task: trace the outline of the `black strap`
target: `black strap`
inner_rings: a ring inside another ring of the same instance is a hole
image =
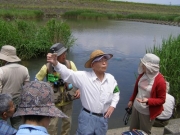
[[[129,120],[129,118],[132,112],[132,108],[125,108],[126,112],[123,118],[124,124],[127,125]]]

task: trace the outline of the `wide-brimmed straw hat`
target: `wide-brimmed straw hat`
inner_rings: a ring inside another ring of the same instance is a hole
[[[5,45],[3,46],[2,47],[0,53],[0,59],[3,60],[7,61],[8,62],[17,62],[22,60],[16,55],[16,48],[10,45]]]
[[[65,48],[63,44],[59,43],[55,43],[57,44],[52,45],[50,49],[50,52],[53,53],[57,53],[57,56],[59,56],[67,50],[67,48]]]
[[[89,59],[85,64],[85,68],[91,68],[91,64],[94,59],[100,56],[101,56],[105,55],[109,57],[107,57],[108,59],[108,60],[112,58],[114,56],[111,54],[107,54],[100,50],[96,50],[92,52]]]
[[[20,103],[18,107],[16,112],[14,113],[13,117],[19,116],[30,115],[37,115],[55,117],[67,117],[62,111],[55,107],[54,100],[54,93],[52,88],[49,83],[40,81],[30,81],[32,82],[27,82],[23,87],[23,89],[20,98]]]

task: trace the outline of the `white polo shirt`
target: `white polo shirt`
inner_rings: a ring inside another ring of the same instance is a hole
[[[59,63],[55,66],[55,70],[61,74],[61,76],[65,82],[67,82],[71,83],[76,87],[80,89],[80,97],[82,105],[85,108],[92,112],[97,113],[105,113],[109,107],[110,106],[114,107],[115,108],[119,100],[120,91],[119,93],[119,91],[114,93],[113,93],[115,88],[117,85],[117,83],[115,79],[111,74],[107,73],[105,73],[104,80],[103,78],[102,82],[99,80],[93,70],[88,72],[86,71],[78,71],[74,72],[74,71],[69,69],[65,66]]]

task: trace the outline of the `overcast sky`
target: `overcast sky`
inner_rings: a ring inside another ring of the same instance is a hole
[[[180,0],[115,0],[118,1],[123,1],[134,2],[147,3],[160,4],[171,5],[169,4],[174,5],[180,5]]]

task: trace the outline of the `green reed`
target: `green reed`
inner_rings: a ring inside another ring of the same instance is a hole
[[[0,47],[6,44],[12,45],[16,47],[17,49],[18,56],[22,59],[30,59],[34,57],[43,56],[45,56],[49,50],[50,46],[55,43],[60,42],[64,44],[68,49],[72,46],[76,39],[72,36],[71,31],[68,25],[64,22],[55,20],[56,19],[51,19],[44,25],[40,26],[34,22],[28,21],[17,20],[13,21],[8,21],[0,20],[0,30],[1,28],[0,35]]]
[[[0,17],[6,19],[11,19],[9,20],[16,19],[40,19],[40,18],[42,19],[44,15],[44,13],[42,11],[38,10],[29,10],[25,9],[27,10],[23,9],[0,9]]]
[[[155,46],[151,49],[148,49],[145,51],[153,53],[160,57],[160,71],[164,76],[167,81],[170,82],[170,93],[174,96],[176,100],[176,104],[179,105],[180,105],[180,69],[180,61],[179,63],[180,57],[180,50],[179,52],[180,46],[180,35],[176,37],[174,37],[170,36],[168,40],[163,39],[162,46]]]
[[[180,16],[176,14],[166,14],[150,13],[132,13],[121,15],[123,14],[111,13],[103,13],[92,10],[75,10],[73,11],[68,11],[63,14],[62,17],[67,18],[84,19],[113,19],[117,20],[122,19],[137,19],[154,20],[163,21],[180,22]]]
[[[75,10],[73,11],[69,11],[65,12],[62,16],[64,18],[68,18],[83,19],[93,19],[97,20],[108,19],[117,19],[124,18],[124,16],[122,15],[117,14],[113,13],[104,13],[98,12],[91,10]]]

